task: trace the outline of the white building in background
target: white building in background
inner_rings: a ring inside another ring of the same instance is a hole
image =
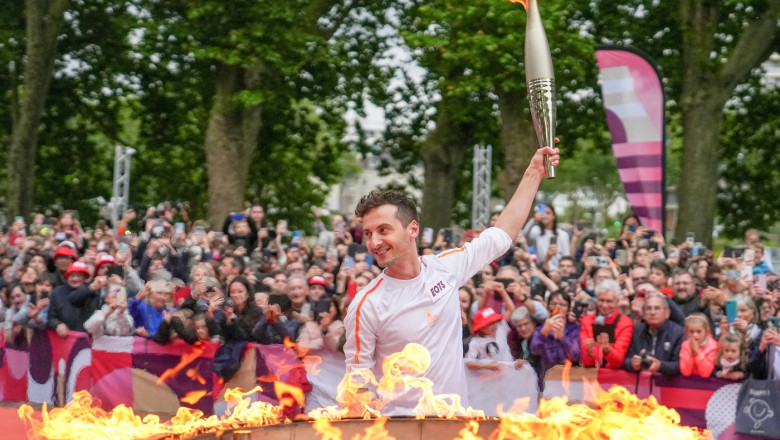
[[[416,166],[410,173],[404,174],[393,172],[386,175],[381,175],[378,169],[380,164],[380,158],[372,153],[361,159],[362,171],[358,176],[344,179],[341,183],[332,186],[329,194],[325,202],[328,209],[333,213],[346,213],[351,217],[360,198],[372,190],[385,187],[391,184],[396,187],[402,187],[420,203],[422,196],[422,191],[412,187],[409,182],[411,176],[420,183],[423,177],[423,166]],[[367,108],[367,118],[358,119],[354,113],[348,114],[347,118],[350,123],[360,123],[369,143],[374,142],[381,142],[385,123],[384,115],[381,109],[369,104]]]
[[[768,60],[761,65],[765,70],[764,78],[769,82],[776,86],[780,86],[780,53],[775,53],[770,56]]]

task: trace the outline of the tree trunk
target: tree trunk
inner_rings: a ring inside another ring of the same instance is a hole
[[[435,231],[451,225],[454,203],[455,185],[465,153],[471,148],[470,137],[466,134],[467,130],[451,120],[446,107],[454,104],[446,102],[446,96],[438,107],[439,113],[435,130],[429,136],[422,148],[421,154],[424,167],[424,178],[421,223],[421,227],[431,227]]]
[[[257,87],[260,81],[260,69],[253,70],[221,64],[217,66],[215,77],[215,92],[205,137],[205,149],[208,172],[209,220],[217,229],[222,223],[229,212],[243,210],[247,178],[252,155],[259,141],[259,134],[262,124],[262,110],[260,106],[242,107],[235,99],[237,93],[245,89]]]
[[[679,214],[675,234],[675,241],[682,242],[688,232],[693,232],[697,240],[711,247],[715,211],[716,212],[718,145],[723,103],[698,102],[699,105],[685,105],[681,108],[683,117],[684,144],[682,162],[683,173],[680,178],[679,189]]]
[[[8,150],[7,175],[7,203],[9,215],[27,215],[32,211],[33,195],[34,169],[38,146],[38,134],[39,126],[44,110],[45,103],[49,93],[54,64],[57,54],[57,39],[61,32],[64,22],[64,12],[69,4],[69,0],[27,0],[25,4],[26,38],[26,62],[21,96],[15,121],[12,131]]]
[[[504,200],[508,201],[515,192],[529,163],[537,148],[537,142],[532,120],[529,113],[524,113],[524,109],[528,107],[527,98],[523,93],[516,91],[507,91],[499,89],[496,90],[501,121],[501,140],[504,150],[504,161],[503,168],[499,175],[499,180]]]
[[[683,35],[682,54],[682,87],[680,101],[683,129],[683,151],[682,174],[679,189],[680,208],[674,239],[680,243],[688,232],[694,232],[697,240],[711,248],[716,204],[718,175],[717,170],[720,129],[723,108],[737,85],[745,81],[753,68],[761,64],[776,46],[778,39],[777,21],[780,16],[780,1],[774,0],[748,27],[744,27],[726,63],[716,65],[710,58],[716,44],[714,40],[719,23],[719,13],[720,3],[700,0],[682,0],[679,5],[679,24]]]

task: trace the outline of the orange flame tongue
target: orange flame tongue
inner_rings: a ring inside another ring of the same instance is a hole
[[[528,7],[528,0],[507,0],[513,3],[521,3],[527,11]]]

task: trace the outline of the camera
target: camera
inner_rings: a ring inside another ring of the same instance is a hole
[[[453,230],[450,228],[446,228],[442,230],[443,239],[445,243],[452,243],[453,241]]]
[[[584,302],[576,302],[573,308],[573,312],[577,320],[579,320],[588,307],[588,304]]]
[[[641,370],[645,370],[649,369],[652,363],[650,359],[648,357],[647,353],[645,353],[641,355],[640,368]]]
[[[267,229],[268,238],[272,240],[276,239],[277,235],[277,233],[274,227],[273,226],[269,226]]]
[[[514,280],[510,278],[496,278],[495,281],[499,282],[504,285],[505,290]]]

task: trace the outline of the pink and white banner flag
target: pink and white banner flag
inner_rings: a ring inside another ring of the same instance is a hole
[[[664,233],[664,94],[659,77],[652,63],[644,56],[627,48],[601,47],[595,51],[600,73],[601,85],[608,125],[620,176],[633,211],[640,219],[643,225],[655,231]]]

